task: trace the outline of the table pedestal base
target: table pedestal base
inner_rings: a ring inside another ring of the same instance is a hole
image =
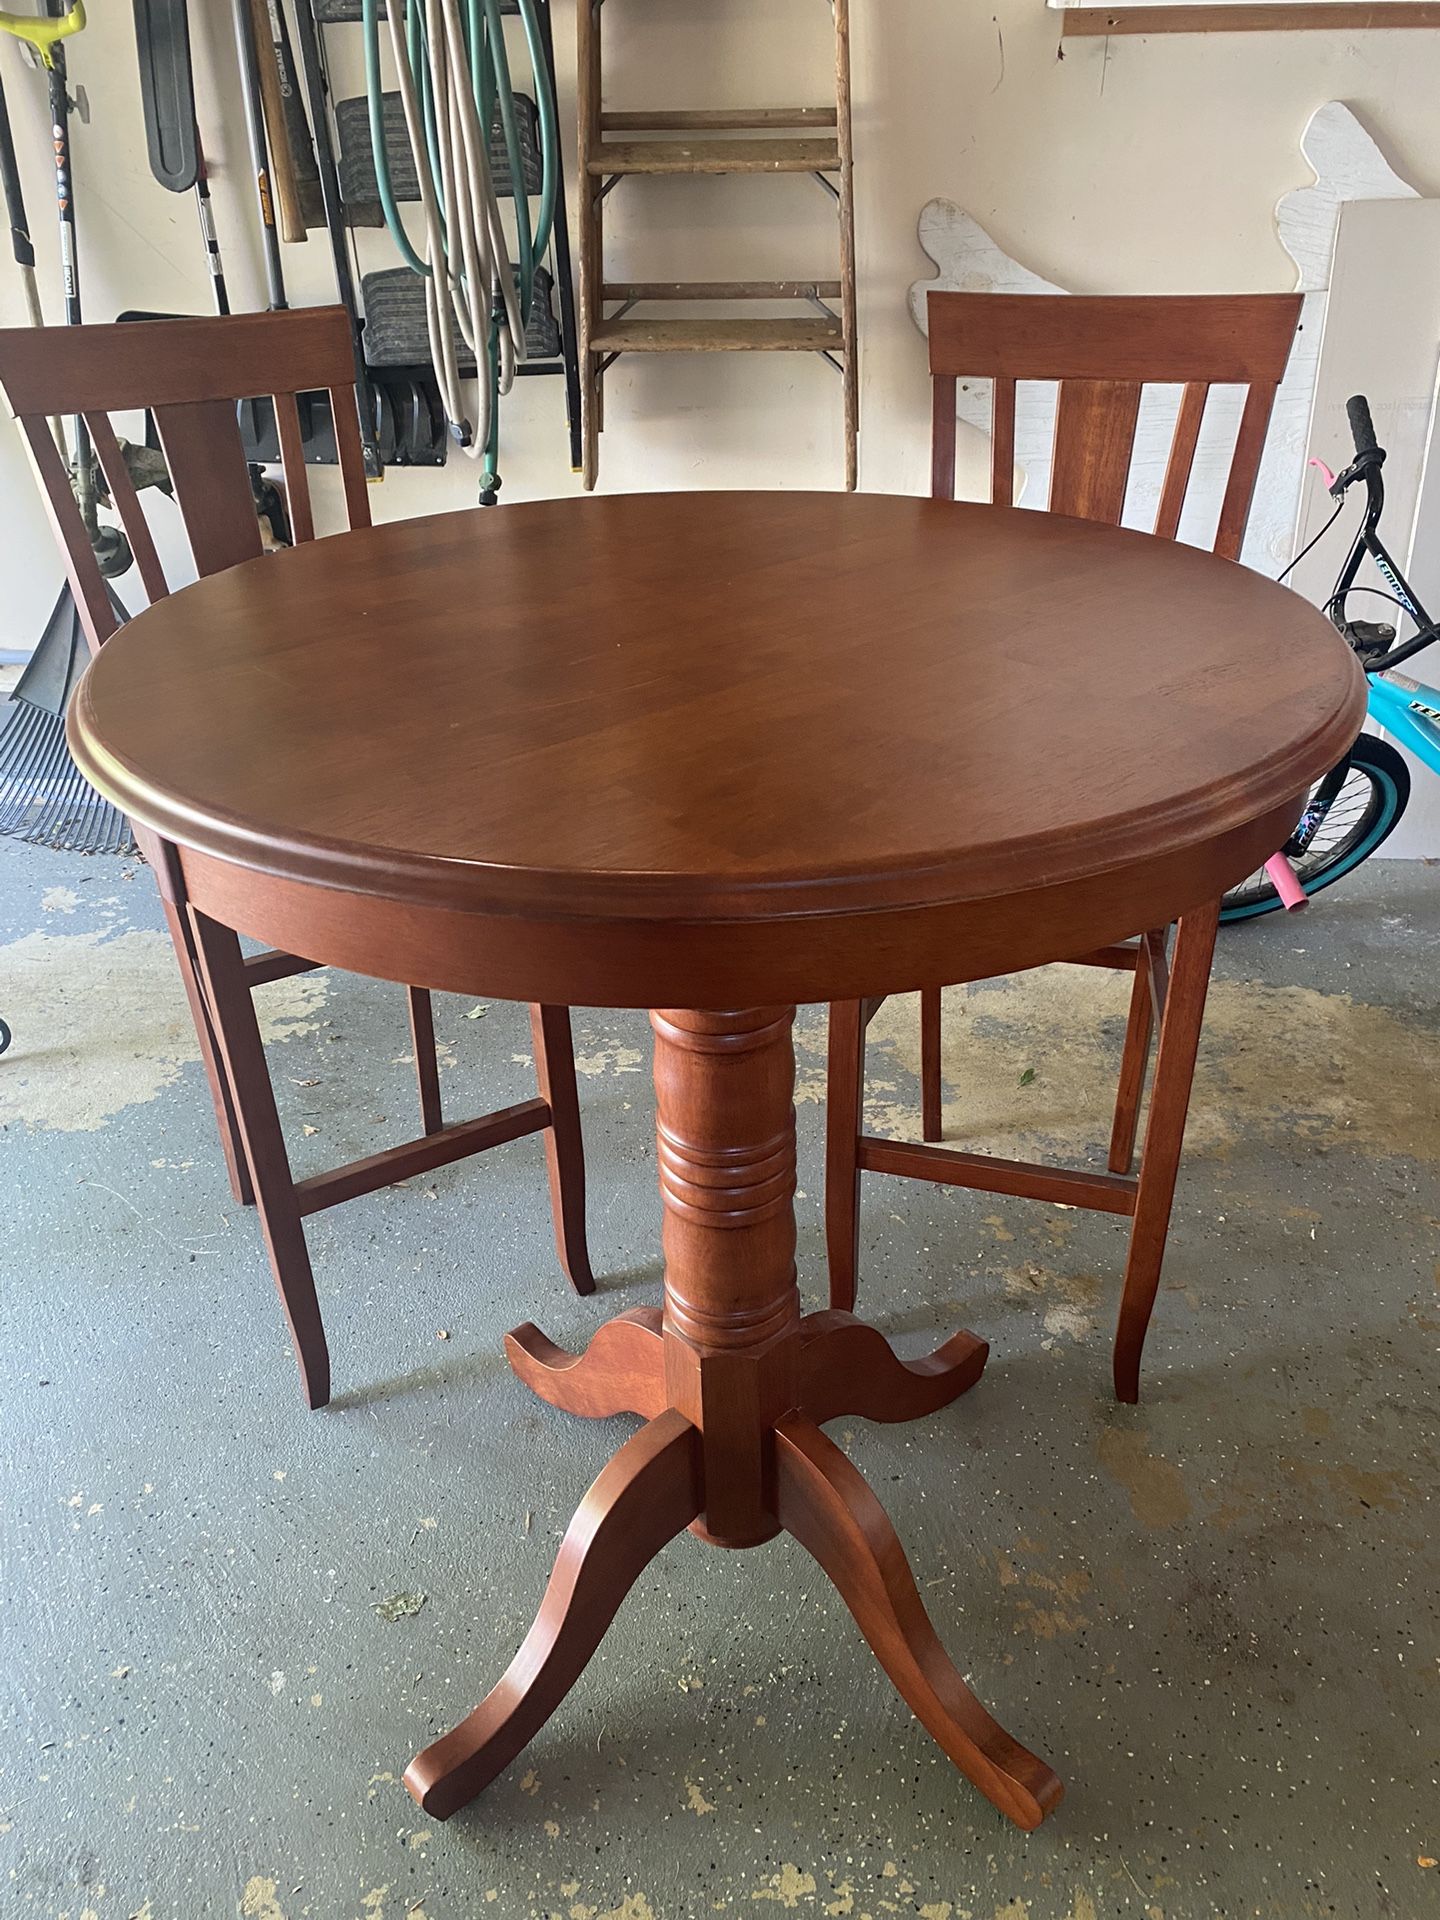
[[[721,1547],[754,1547],[787,1530],[832,1579],[895,1687],[953,1762],[1016,1824],[1032,1830],[1056,1804],[1063,1788],[1051,1769],[1011,1738],[974,1698],[937,1639],[894,1530],[869,1485],[819,1425],[842,1416],[904,1423],[945,1407],[979,1380],[989,1349],[971,1334],[958,1333],[927,1360],[903,1363],[880,1332],[845,1312],[800,1315],[794,1268],[793,1008],[733,1013],[655,1013],[660,1178],[665,1202],[666,1306],[624,1314],[599,1329],[583,1356],[564,1353],[528,1324],[506,1339],[511,1368],[546,1402],[587,1418],[633,1413],[647,1419],[596,1479],[567,1531],[538,1618],[507,1672],[475,1712],[411,1761],[405,1785],[427,1812],[444,1819],[468,1802],[514,1759],[554,1711],[589,1661],[627,1592],[657,1552],[684,1528]]]

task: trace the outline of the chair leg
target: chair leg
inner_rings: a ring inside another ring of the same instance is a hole
[[[921,996],[921,1069],[922,1137],[926,1142],[940,1142],[943,1137],[941,1053],[942,1000],[940,988],[923,990]]]
[[[540,1096],[549,1104],[551,1118],[544,1135],[557,1256],[576,1293],[587,1296],[596,1290],[587,1247],[585,1167],[569,1008],[532,1005],[530,1012],[534,1059]]]
[[[1154,1020],[1151,978],[1148,957],[1142,944],[1137,956],[1108,1161],[1109,1171],[1127,1175],[1133,1168],[1139,1118],[1147,1074]]]
[[[255,1199],[229,1079],[219,1053],[211,1013],[200,981],[192,935],[184,910],[162,895],[162,903],[184,990],[187,998],[214,1107],[222,1153],[233,1198],[239,1206],[254,1205]]]
[[[191,908],[189,914],[201,976],[214,1020],[217,1039],[234,1098],[267,1251],[297,1357],[305,1398],[312,1409],[326,1405],[330,1396],[329,1355],[298,1203],[238,938],[234,932]]]
[[[847,1313],[854,1310],[857,1290],[860,1184],[858,1138],[862,1129],[866,1022],[862,1002],[846,1001],[830,1004],[827,1081],[825,1212],[830,1306]]]
[[[409,1019],[423,1129],[426,1136],[441,1131],[444,1124],[433,1021],[433,1007],[430,993],[424,989],[407,988]]]
[[[1113,1360],[1115,1392],[1119,1401],[1131,1403],[1138,1401],[1141,1357],[1157,1290],[1166,1245],[1218,925],[1219,901],[1183,916],[1178,926],[1161,1029],[1149,1119],[1146,1132]]]

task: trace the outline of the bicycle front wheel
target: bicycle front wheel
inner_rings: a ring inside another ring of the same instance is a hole
[[[1410,773],[1400,751],[1374,735],[1360,734],[1352,751],[1345,781],[1318,826],[1304,854],[1293,865],[1304,892],[1309,896],[1344,877],[1377,850],[1401,819],[1410,795]],[[1282,904],[1264,867],[1224,896],[1222,922],[1246,920],[1278,909]]]

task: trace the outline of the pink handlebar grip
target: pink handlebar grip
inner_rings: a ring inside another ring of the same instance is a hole
[[[1307,897],[1289,860],[1281,853],[1272,857],[1266,864],[1266,871],[1285,909],[1291,912],[1305,908],[1308,903]]]

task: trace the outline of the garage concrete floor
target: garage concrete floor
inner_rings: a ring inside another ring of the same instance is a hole
[[[1423,1915],[1440,1911],[1435,1374],[1440,1166],[1440,874],[1378,865],[1298,921],[1275,919],[1225,937],[1169,1262],[1137,1410],[1111,1402],[1107,1353],[1125,1241],[1117,1220],[872,1178],[865,1193],[863,1306],[911,1352],[967,1324],[994,1343],[986,1379],[950,1411],[910,1429],[836,1429],[888,1504],[939,1628],[982,1698],[1065,1776],[1068,1798],[1039,1835],[1017,1834],[953,1771],[889,1688],[826,1580],[790,1542],[735,1556],[678,1540],[640,1582],[587,1675],[527,1752],[468,1813],[434,1826],[399,1785],[409,1755],[479,1699],[528,1629],[565,1522],[628,1423],[581,1424],[532,1402],[501,1362],[502,1331],[528,1316],[576,1346],[611,1312],[659,1298],[647,1024],[636,1014],[577,1015],[598,1296],[572,1298],[553,1262],[540,1148],[534,1140],[315,1219],[310,1236],[337,1369],[334,1405],[306,1413],[253,1219],[230,1205],[195,1051],[146,871],[0,843],[0,1009],[16,1036],[0,1066],[6,1330],[0,1357],[4,1524],[0,1884],[4,1914],[90,1920],[670,1919],[721,1911],[972,1920]],[[1075,969],[953,994],[947,1018],[951,1137],[1036,1152],[1100,1139],[1127,983]],[[265,990],[271,1061],[301,1171],[370,1150],[412,1123],[399,991],[322,974]],[[533,1083],[522,1009],[441,1001],[445,1094],[455,1117],[527,1096]],[[800,1026],[802,1287],[820,1303],[823,1015]],[[911,1128],[916,1104],[914,1010],[895,1002],[877,1024],[870,1079],[878,1125]]]

